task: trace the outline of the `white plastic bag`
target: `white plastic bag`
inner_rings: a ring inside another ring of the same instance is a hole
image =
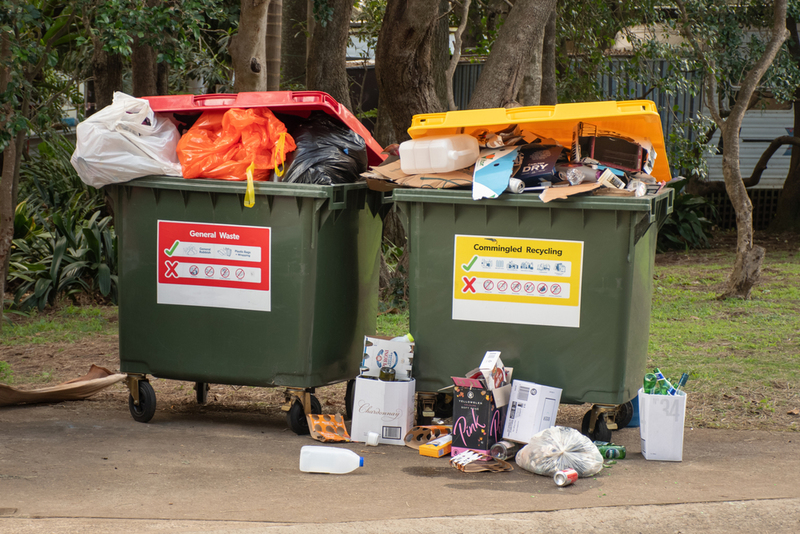
[[[545,429],[533,436],[528,444],[517,453],[515,461],[522,468],[537,474],[548,476],[553,476],[557,471],[569,468],[575,469],[580,477],[590,477],[603,469],[603,458],[598,449],[589,438],[572,428],[560,426],[556,426]]]
[[[182,176],[180,164],[177,157],[176,148],[180,135],[176,127],[168,120],[158,116],[153,112],[147,100],[136,98],[121,92],[115,92],[112,103],[77,125],[77,139],[76,148],[71,158],[71,162],[81,179],[87,184],[98,188],[108,184],[125,182],[142,176],[157,175]]]

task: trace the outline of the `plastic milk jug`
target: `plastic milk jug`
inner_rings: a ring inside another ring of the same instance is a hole
[[[406,174],[432,173],[447,172],[464,168],[474,164],[479,159],[480,151],[477,139],[468,134],[456,134],[458,135],[438,136],[428,137],[406,141],[401,144],[399,150],[401,169]]]
[[[301,471],[305,472],[318,473],[343,474],[353,471],[359,467],[363,466],[363,458],[359,456],[352,450],[333,447],[313,446],[303,446],[301,449],[299,466]]]

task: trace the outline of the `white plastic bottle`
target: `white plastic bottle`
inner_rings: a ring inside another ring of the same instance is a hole
[[[405,141],[400,144],[399,151],[401,168],[404,173],[409,174],[447,172],[464,168],[474,164],[480,156],[480,149],[477,139],[467,134],[457,134],[445,136],[436,136]]]
[[[396,342],[400,342],[413,343],[414,339],[412,335],[409,333],[403,336],[393,338],[389,341]]]
[[[314,446],[303,446],[301,449],[299,466],[301,471],[315,473],[343,474],[351,472],[358,468],[363,466],[363,458],[359,456],[354,452],[348,449],[332,447]]]

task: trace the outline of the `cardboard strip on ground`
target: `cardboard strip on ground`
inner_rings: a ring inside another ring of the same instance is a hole
[[[84,399],[113,384],[123,380],[126,376],[125,374],[115,373],[103,367],[92,365],[88,373],[81,377],[70,380],[55,386],[32,390],[20,390],[0,383],[0,407],[22,404],[57,402],[68,400],[79,400]]]

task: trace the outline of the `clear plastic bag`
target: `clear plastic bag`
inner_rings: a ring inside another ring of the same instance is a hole
[[[290,130],[298,147],[293,154],[291,163],[282,180],[286,182],[325,185],[352,183],[359,179],[360,174],[367,170],[368,159],[365,141],[355,132],[334,122],[322,113],[315,113]]]
[[[569,468],[575,469],[580,477],[587,477],[592,476],[603,469],[603,458],[598,449],[589,438],[572,428],[560,426],[555,426],[543,430],[531,438],[530,442],[517,453],[515,461],[522,468],[537,474],[548,476],[552,476],[558,471]]]
[[[79,124],[76,129],[77,139],[76,148],[71,158],[71,163],[84,183],[98,188],[108,184],[127,182],[135,178],[150,175],[182,176],[181,167],[176,154],[176,147],[180,136],[175,126],[167,119],[154,113],[147,100],[137,98],[115,91],[112,104],[102,109]]]

